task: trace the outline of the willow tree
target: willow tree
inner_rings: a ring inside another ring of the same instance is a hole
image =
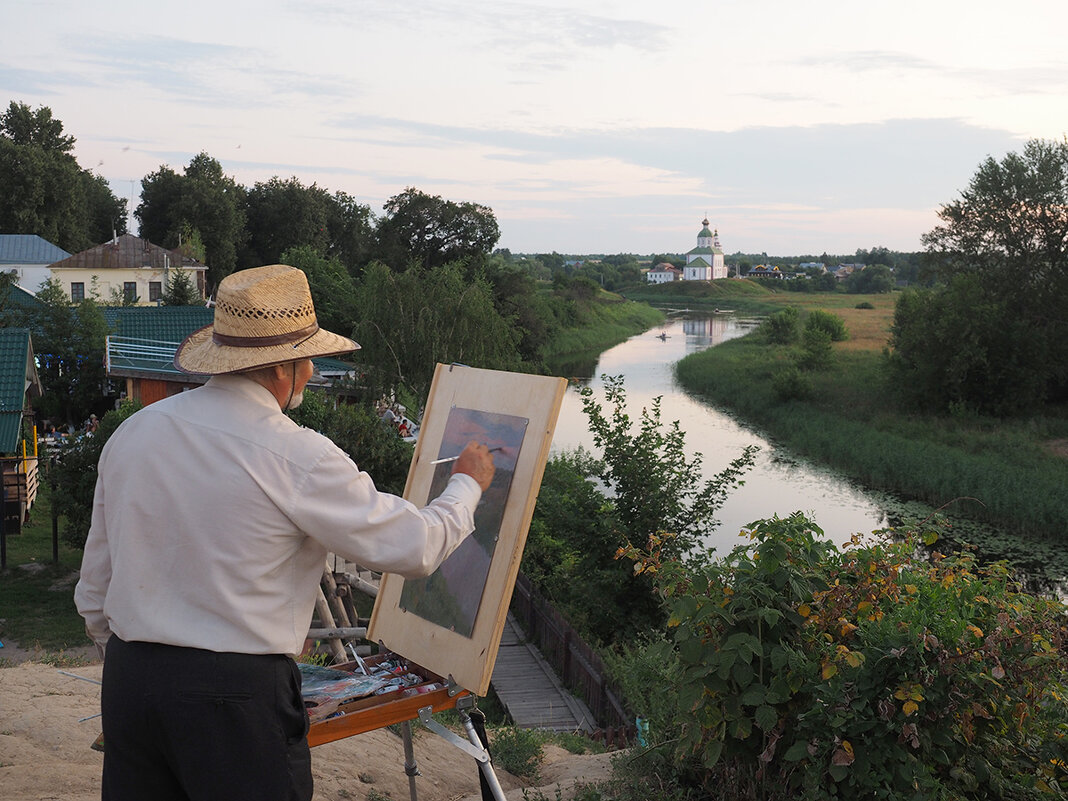
[[[467,278],[465,265],[455,262],[433,269],[411,268],[401,274],[376,261],[366,268],[357,291],[356,306],[359,315],[354,334],[362,349],[356,356],[378,388],[389,390],[403,385],[420,401],[427,396],[436,364],[458,362],[473,367],[496,369],[515,369],[520,365],[517,350],[518,333],[495,309],[492,289],[482,277]]]

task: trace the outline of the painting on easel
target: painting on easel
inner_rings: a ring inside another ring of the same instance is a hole
[[[440,448],[427,502],[442,492],[450,477],[452,465],[449,457],[460,452],[468,441],[477,440],[486,444],[494,453],[495,474],[492,484],[484,494],[475,514],[475,530],[430,577],[404,581],[400,602],[401,608],[436,624],[466,636],[471,635],[496,547],[504,512],[528,422],[527,418],[453,407],[450,411]]]
[[[481,696],[487,691],[533,509],[566,385],[565,379],[471,368],[459,365],[437,365],[404,496],[420,506],[441,493],[451,473],[451,461],[471,439],[483,442],[493,451],[496,472],[475,513],[475,531],[430,577],[410,581],[393,574],[384,575],[367,636],[401,655]]]

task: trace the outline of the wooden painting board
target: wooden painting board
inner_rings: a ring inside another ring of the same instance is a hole
[[[494,664],[537,495],[566,387],[566,379],[438,364],[432,385],[403,497],[422,507],[451,471],[451,465],[431,465],[432,460],[457,454],[466,440],[484,434],[491,445],[521,436],[517,454],[511,444],[494,454],[498,472],[476,511],[476,532],[439,569],[434,578],[446,593],[464,583],[456,579],[471,574],[482,587],[468,634],[462,625],[445,625],[413,602],[412,588],[405,594],[406,580],[395,574],[384,574],[369,626],[368,639],[382,642],[390,650],[442,676],[451,676],[456,684],[480,696],[488,692]],[[493,553],[473,559],[475,539]],[[479,561],[488,558],[488,566]]]

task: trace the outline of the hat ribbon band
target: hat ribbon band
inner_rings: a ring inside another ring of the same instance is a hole
[[[317,321],[312,324],[298,330],[279,335],[255,337],[235,336],[220,334],[217,330],[212,332],[212,341],[219,345],[238,347],[264,347],[282,345],[306,340],[319,331]]]

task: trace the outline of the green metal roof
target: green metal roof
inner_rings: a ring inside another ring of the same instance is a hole
[[[104,316],[116,336],[164,342],[180,343],[189,334],[213,322],[213,309],[198,305],[192,306],[102,307]]]
[[[197,381],[173,366],[173,358],[178,346],[188,335],[213,322],[214,310],[203,306],[159,306],[155,307],[102,307],[104,316],[112,330],[107,355],[108,371],[116,375],[153,374],[159,377],[174,375]],[[346,372],[352,369],[352,365],[341,360],[317,357],[314,361],[320,372]]]
[[[0,330],[0,454],[17,453],[21,434],[21,424],[24,408],[27,404],[27,393],[40,395],[40,386],[33,360],[30,332],[26,329],[8,328]]]
[[[43,302],[38,299],[35,295],[17,284],[6,286],[6,289],[0,297],[0,309],[7,307],[16,307],[24,309],[36,310],[44,307]]]

